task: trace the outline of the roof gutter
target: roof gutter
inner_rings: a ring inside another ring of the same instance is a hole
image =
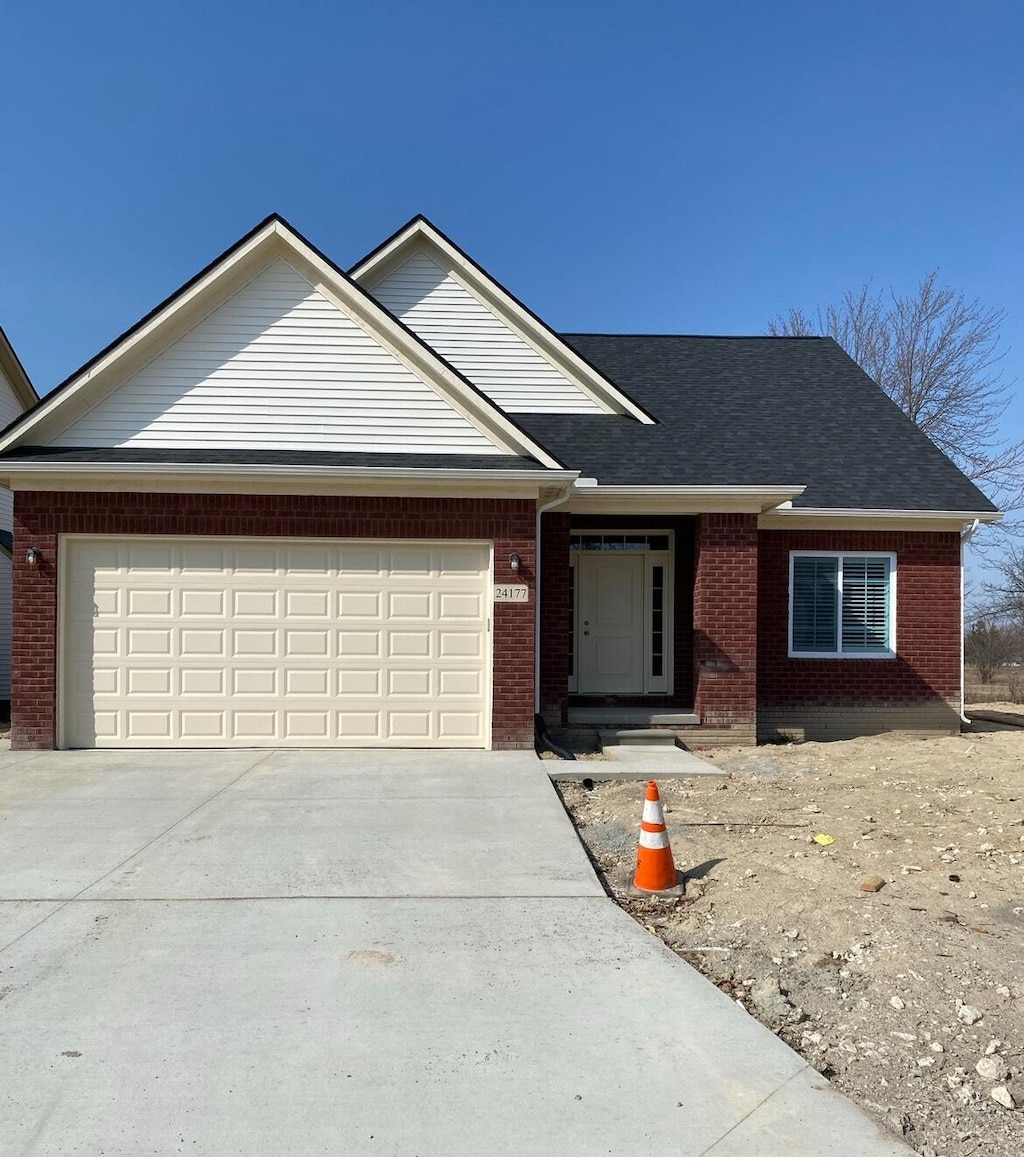
[[[500,469],[367,467],[334,465],[147,462],[81,462],[23,461],[0,458],[0,477],[44,475],[169,474],[236,477],[241,476],[289,476],[327,478],[432,480],[441,481],[477,481],[538,482],[571,484],[579,476],[577,471],[546,469]]]
[[[883,518],[908,518],[983,523],[994,523],[1004,518],[1004,513],[1000,511],[924,510],[872,508],[818,508],[781,506],[771,512],[776,516],[821,518],[825,519],[874,517]]]

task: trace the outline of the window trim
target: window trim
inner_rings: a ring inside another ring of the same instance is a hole
[[[854,550],[790,550],[789,556],[787,647],[788,657],[800,659],[891,660],[897,658],[896,612],[897,600],[897,557],[895,552]],[[889,647],[886,651],[869,652],[819,651],[795,651],[793,644],[794,560],[798,557],[823,557],[838,559],[837,580],[837,642],[842,646],[842,586],[843,560],[847,558],[868,559],[884,558],[889,560],[889,589],[887,635]]]

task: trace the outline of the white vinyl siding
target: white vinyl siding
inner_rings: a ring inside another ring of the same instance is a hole
[[[450,542],[120,538],[116,540],[69,538],[63,551],[62,720],[66,747],[488,747],[490,653],[488,629],[491,562],[490,544]]]
[[[789,652],[791,657],[892,658],[895,654],[895,556],[813,552],[792,552],[790,557]]]
[[[283,260],[277,260],[50,442],[58,446],[315,450],[325,451],[501,454],[501,450],[450,404]]]
[[[369,288],[373,296],[507,412],[600,413],[608,412],[554,366],[466,288],[426,255],[417,254]]]

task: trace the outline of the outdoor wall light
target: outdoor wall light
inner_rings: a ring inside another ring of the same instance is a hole
[[[40,552],[35,548],[28,548],[26,555],[26,561],[29,566],[33,567],[37,565],[40,559]]]
[[[510,568],[514,571],[518,571],[521,565],[521,558],[518,553],[513,552],[509,558],[509,562]]]

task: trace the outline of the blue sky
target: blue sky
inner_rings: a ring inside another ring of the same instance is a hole
[[[759,334],[772,315],[793,305],[814,306],[868,280],[906,290],[935,266],[944,282],[1005,311],[1006,377],[1024,382],[1024,69],[1024,5],[1015,0],[824,3],[654,3],[342,0],[146,5],[96,2],[9,5],[5,14],[0,252],[0,320],[42,392],[56,384],[268,213],[277,210],[341,264],[349,265],[416,212],[425,212],[556,329]],[[1024,436],[1024,403],[1014,402],[1006,432]]]

